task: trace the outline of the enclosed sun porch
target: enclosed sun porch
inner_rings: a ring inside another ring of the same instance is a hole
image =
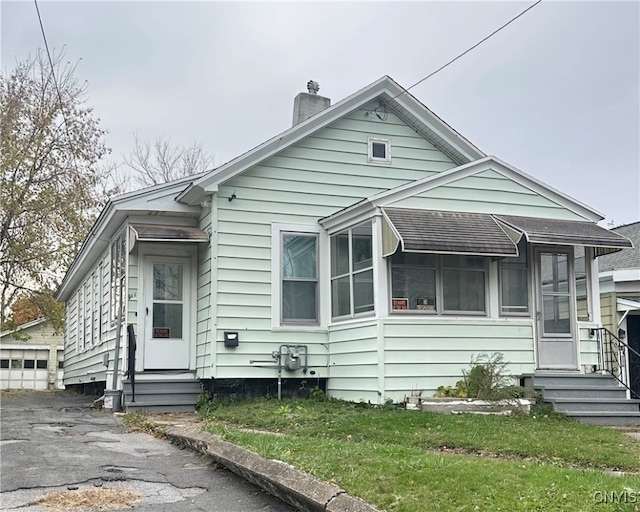
[[[378,403],[387,400],[400,401],[412,392],[431,396],[439,386],[454,385],[475,355],[501,352],[513,377],[540,372],[594,373],[603,367],[602,347],[595,333],[601,320],[597,276],[597,256],[629,246],[629,241],[590,222],[493,214],[376,206],[360,204],[319,221],[329,236],[331,322],[327,328],[330,350],[328,392],[334,397]],[[291,303],[303,309],[305,302],[299,298]]]

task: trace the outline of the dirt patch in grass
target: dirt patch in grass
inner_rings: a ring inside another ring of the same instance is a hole
[[[48,493],[32,504],[42,505],[47,509],[53,511],[102,510],[114,510],[126,508],[131,508],[140,501],[141,495],[133,492],[114,489],[87,489],[85,490],[77,490]]]

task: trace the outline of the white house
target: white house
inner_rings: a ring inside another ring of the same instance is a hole
[[[0,332],[0,389],[63,389],[63,336],[50,325],[44,317],[21,325],[13,329]]]
[[[515,376],[553,370],[576,374],[599,364],[599,348],[590,331],[600,320],[596,257],[631,246],[629,239],[595,225],[604,217],[589,207],[496,158],[487,156],[386,75],[335,105],[318,94],[315,82],[295,99],[293,127],[210,172],[112,198],[99,217],[58,290],[58,299],[67,302],[65,346],[65,385],[122,388],[127,367],[138,383],[138,405],[148,403],[152,386],[175,390],[182,380],[194,381],[214,392],[271,392],[290,386],[324,386],[330,396],[351,400],[396,401],[418,389],[429,395],[439,386],[456,382],[474,354],[502,352]],[[113,376],[119,308],[125,311],[120,331],[131,325],[138,342],[134,361],[126,336],[121,336],[115,380]],[[573,261],[583,253],[584,268],[576,269]]]

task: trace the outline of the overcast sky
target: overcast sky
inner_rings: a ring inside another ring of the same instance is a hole
[[[290,127],[294,97],[310,79],[320,82],[320,93],[336,102],[386,74],[407,88],[490,33],[533,2],[287,2],[57,2],[40,0],[39,5],[50,48],[65,48],[69,61],[80,60],[76,75],[89,83],[89,101],[108,132],[107,142],[117,157],[133,150],[133,132],[148,141],[162,135],[181,145],[197,141],[215,157],[217,166]],[[410,92],[487,154],[492,154],[601,212],[607,218],[603,225],[629,223],[640,219],[640,6],[639,2],[557,2],[545,0],[497,35]],[[4,1],[0,2],[1,62],[3,73],[44,45],[33,1]]]

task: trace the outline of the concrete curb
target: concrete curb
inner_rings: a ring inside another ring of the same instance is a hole
[[[325,482],[309,475],[282,461],[270,460],[246,449],[225,441],[219,436],[191,428],[170,426],[154,423],[156,429],[175,443],[192,449],[212,458],[216,462],[299,510],[305,512],[380,512],[378,509],[358,498],[352,497],[339,487]]]

